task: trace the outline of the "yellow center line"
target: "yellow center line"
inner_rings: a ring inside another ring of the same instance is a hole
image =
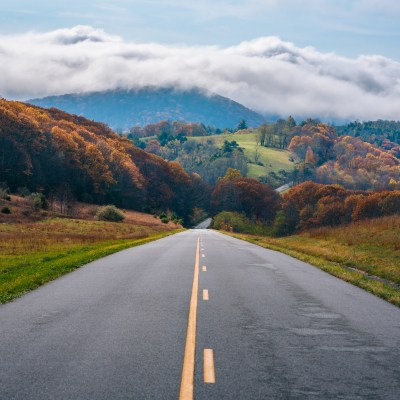
[[[196,343],[196,328],[197,312],[198,294],[199,256],[200,240],[198,237],[197,243],[194,272],[192,291],[190,303],[188,323],[185,351],[183,365],[179,400],[193,400],[194,384],[195,351]]]
[[[209,296],[208,289],[203,289],[203,300],[209,300]]]
[[[204,360],[204,382],[207,383],[215,383],[215,379],[214,358],[214,354],[212,349],[204,349],[204,356],[203,354]]]

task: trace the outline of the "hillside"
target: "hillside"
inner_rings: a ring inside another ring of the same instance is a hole
[[[377,121],[353,122],[346,125],[335,127],[339,135],[346,136],[358,137],[367,142],[393,154],[398,157],[400,157],[400,121],[395,121],[379,120]]]
[[[171,120],[203,123],[203,124],[221,128],[233,128],[237,126],[240,120],[244,119],[249,126],[256,127],[264,122],[265,118],[257,113],[228,98],[198,90],[178,91],[171,88],[149,88],[137,90],[120,90],[79,94],[70,94],[30,100],[27,102],[46,108],[55,107],[70,113],[84,116],[89,119],[104,122],[114,129],[128,129],[134,126],[143,126],[163,120]]]
[[[225,140],[231,141],[233,140],[237,142],[239,146],[244,149],[244,153],[249,161],[247,176],[253,178],[257,178],[265,176],[272,172],[277,173],[281,170],[289,172],[293,169],[294,164],[290,159],[291,155],[289,151],[266,147],[256,145],[256,139],[257,133],[241,133],[237,134],[230,134],[214,135],[206,138],[214,140],[216,144],[221,146]],[[205,141],[205,138],[192,138],[189,140],[201,141]]]
[[[0,101],[0,182],[4,182],[13,193],[23,189],[33,192],[39,192],[67,203],[75,200],[102,204],[111,203],[121,207],[138,210],[170,210],[187,221],[194,206],[198,206],[202,195],[205,191],[199,178],[188,174],[178,163],[165,161],[160,157],[149,154],[134,146],[131,141],[120,137],[104,125],[54,109],[48,110],[18,102]]]

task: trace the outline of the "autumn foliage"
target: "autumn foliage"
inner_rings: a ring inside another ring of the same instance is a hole
[[[33,192],[41,192],[47,195],[61,195],[67,191],[78,200],[107,204],[108,203],[132,209],[142,210],[146,207],[163,210],[170,210],[184,217],[188,216],[196,201],[200,201],[206,189],[197,176],[189,175],[177,162],[168,162],[157,156],[148,154],[134,146],[131,141],[120,137],[103,124],[92,121],[54,109],[48,110],[18,102],[0,101],[0,182],[6,182],[12,191],[24,186]]]
[[[282,209],[278,215],[275,223],[276,233],[279,235],[289,234],[297,230],[306,230],[312,228],[323,226],[333,226],[360,220],[396,214],[400,214],[400,191],[388,191],[372,192],[348,190],[339,185],[325,185],[308,181],[294,187],[283,196]]]
[[[267,223],[273,221],[280,205],[280,196],[271,188],[267,185],[261,183],[255,179],[242,177],[239,171],[232,169],[228,169],[226,175],[218,181],[212,194],[212,208],[215,215],[221,211],[233,211],[245,214],[248,219],[262,221]]]
[[[338,136],[334,128],[325,124],[311,122],[294,128],[293,135],[288,148],[296,156],[299,161],[297,172],[295,179],[299,182],[309,179],[322,183],[338,183],[349,189],[360,189],[387,190],[400,189],[400,161],[396,156],[396,148],[385,149],[383,141],[380,147],[362,140],[363,138],[348,136],[342,131],[342,136]]]

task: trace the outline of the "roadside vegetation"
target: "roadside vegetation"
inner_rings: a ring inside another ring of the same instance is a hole
[[[241,239],[254,243],[263,247],[282,252],[309,263],[333,275],[362,288],[400,307],[400,215],[395,215],[356,222],[346,225],[334,227],[323,227],[298,234],[280,238],[255,234],[230,234]]]
[[[118,251],[164,237],[180,230],[181,226],[175,223],[167,221],[162,221],[160,217],[136,212],[123,212],[113,207],[112,210],[122,214],[124,222],[113,222],[97,220],[94,216],[97,207],[93,206],[81,205],[81,217],[87,218],[66,218],[47,211],[32,212],[27,215],[22,205],[29,204],[27,199],[12,196],[13,201],[7,201],[12,214],[0,215],[0,237],[0,303],[8,302],[41,285],[92,261]]]

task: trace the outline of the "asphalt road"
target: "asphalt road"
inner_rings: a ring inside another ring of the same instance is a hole
[[[206,219],[197,225],[196,224],[195,229],[205,229],[209,228],[210,224],[211,226],[212,219],[210,218],[208,218]]]
[[[87,265],[22,297],[15,302],[0,306],[0,400],[23,399],[178,399],[187,338],[189,305],[193,288],[197,240],[200,236],[195,348],[194,399],[400,399],[400,309],[300,261],[212,231],[191,230],[151,243],[123,251]],[[204,383],[203,370],[203,349],[213,349],[215,383]],[[203,300],[203,289],[208,289],[208,300]]]

